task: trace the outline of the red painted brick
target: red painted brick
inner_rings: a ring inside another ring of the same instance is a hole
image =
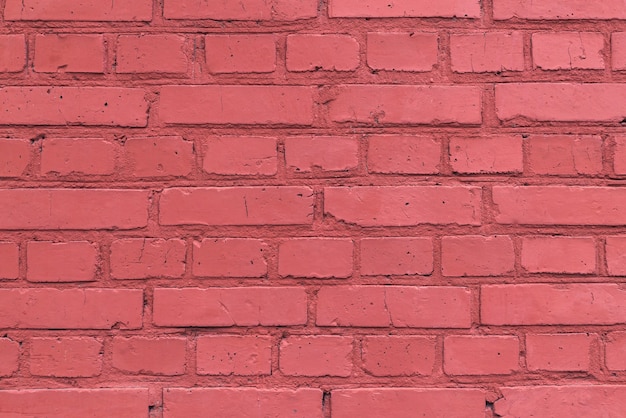
[[[5,87],[0,89],[0,125],[59,125],[63,126],[72,125],[143,127],[147,126],[147,117],[148,105],[144,97],[144,90],[135,88],[101,87]]]
[[[618,123],[625,119],[620,106],[626,102],[626,85],[622,84],[596,83],[513,83],[496,85],[496,109],[498,118],[503,121],[521,118],[530,121],[546,122],[550,121],[559,122],[593,122]]]
[[[100,375],[102,367],[102,357],[103,345],[101,341],[92,337],[58,337],[56,338],[31,338],[30,343],[30,373],[35,376],[60,377],[91,377]]]
[[[27,243],[27,280],[34,282],[75,282],[94,281],[98,264],[98,248],[92,243],[83,241],[65,242],[60,243],[41,241],[32,241]]]
[[[336,376],[349,377],[352,372],[352,361],[353,341],[352,337],[330,336],[293,336],[282,340],[280,346],[280,369],[283,374],[290,376]]]
[[[193,253],[193,276],[216,277],[265,277],[267,273],[267,263],[268,247],[262,240],[229,238],[228,239],[205,239],[200,242],[194,242]]]
[[[516,285],[490,285],[482,286],[481,293],[481,320],[483,324],[490,325],[604,325],[621,324],[625,322],[623,313],[626,308],[626,292],[616,284],[520,284]]]
[[[0,279],[17,279],[19,275],[19,247],[15,243],[7,242],[0,242]]]
[[[510,237],[506,236],[451,236],[442,238],[442,271],[444,276],[494,276],[503,275],[512,272],[514,268],[515,257],[513,243]]]
[[[12,375],[18,370],[19,366],[19,359],[20,353],[19,344],[11,339],[5,338],[0,338],[0,377],[7,377]]]
[[[440,86],[396,85],[340,85],[331,90],[335,99],[329,102],[328,107],[331,120],[335,122],[354,122],[378,125],[399,124],[480,124],[482,119],[481,110],[481,91],[475,86]]]
[[[186,346],[187,342],[186,338],[166,337],[151,338],[147,337],[115,337],[111,344],[112,366],[117,369],[124,372],[133,373],[159,375],[182,375],[185,371],[185,366]]]
[[[449,336],[444,339],[444,371],[450,375],[500,375],[511,374],[519,369],[519,339],[515,336]]]
[[[280,244],[279,249],[279,274],[284,277],[290,276],[295,277],[328,278],[346,278],[351,276],[353,269],[353,242],[349,239],[325,238],[293,238]]]
[[[431,375],[435,366],[436,351],[436,338],[429,336],[368,336],[363,339],[362,354],[363,367],[369,373],[375,376],[398,376]]]
[[[163,418],[180,418],[201,417],[212,418],[241,416],[242,411],[248,411],[260,417],[298,417],[323,418],[321,399],[323,395],[321,390],[312,388],[286,389],[280,388],[260,389],[245,387],[237,388],[194,388],[190,389],[178,388],[167,388],[163,390],[164,406]]]
[[[230,73],[269,73],[275,71],[276,67],[276,59],[277,53],[275,36],[271,34],[260,34],[258,35],[209,35],[205,37],[205,41],[206,63],[208,71],[213,74]]]
[[[299,86],[214,85],[212,86],[165,86],[161,88],[159,113],[163,122],[170,124],[272,124],[295,125],[311,125],[313,121],[313,91],[310,87]],[[2,102],[1,90],[0,90],[0,105]]]
[[[49,174],[68,175],[72,174],[95,175],[109,175],[115,173],[116,161],[116,153],[117,147],[114,143],[101,139],[63,138],[51,138],[44,140],[42,144],[41,165],[41,170],[42,174]]]
[[[34,71],[52,73],[60,72],[81,73],[104,73],[104,37],[100,35],[72,34],[42,34],[35,37],[35,48]]]
[[[167,35],[123,35],[118,37],[117,42],[117,47],[116,64],[115,69],[117,73],[160,73],[183,74],[187,72],[188,64],[188,60],[185,51],[185,37],[168,33]]]
[[[86,230],[95,229],[132,229],[146,226],[147,220],[148,192],[141,190],[65,189],[2,189],[0,193],[0,229],[18,230],[23,229],[82,229]]]
[[[382,0],[366,0],[362,1],[352,0],[330,0],[329,5],[329,17],[336,17],[424,17],[462,17],[476,18],[480,17],[480,3],[476,0],[463,0],[459,1],[455,0],[427,0],[422,2],[418,5],[413,0],[397,0],[392,3]]]
[[[626,357],[623,355],[626,350],[626,332],[621,331],[609,333],[605,342],[606,366],[609,370],[626,370]]]
[[[457,73],[477,73],[511,71],[524,71],[524,44],[522,32],[491,32],[451,34],[450,41],[451,66],[453,71]]]
[[[132,289],[74,289],[62,290],[49,288],[17,289],[2,288],[0,292],[0,328],[41,329],[110,329],[114,327],[122,329],[139,329],[142,325],[143,303],[143,291]]]
[[[109,3],[97,0],[7,0],[4,12],[5,20],[59,21],[150,21],[152,17],[152,8],[153,2],[149,0],[134,0],[133,2]]]
[[[531,135],[528,140],[529,148],[528,164],[533,173],[545,175],[578,175],[585,174],[594,175],[602,172],[602,140],[601,136],[581,135]]]
[[[0,72],[20,72],[25,68],[26,62],[26,45],[25,36],[22,34],[12,34],[8,35],[0,35]]]
[[[138,177],[185,176],[190,173],[194,165],[193,142],[189,141],[185,141],[182,137],[175,136],[171,137],[133,138],[126,141],[124,148],[128,161],[132,175]]]
[[[253,335],[248,336],[222,335],[208,335],[198,337],[197,342],[197,357],[196,361],[198,374],[203,375],[241,376],[260,375],[271,375],[272,337]]]
[[[617,70],[626,70],[626,32],[616,32],[611,34],[611,49],[612,69]]]
[[[551,0],[494,0],[494,18],[497,20],[505,20],[513,18],[540,20],[558,20],[581,19],[621,19],[626,18],[626,5],[620,0],[608,0],[598,4],[578,1],[574,2],[560,2],[556,3]]]
[[[252,176],[275,175],[277,171],[277,147],[276,138],[268,137],[227,137],[215,136],[207,139],[204,149],[203,171],[211,174],[232,175],[248,175]]]
[[[436,33],[397,32],[390,32],[386,33],[367,33],[367,63],[369,67],[375,70],[402,71],[408,71],[423,72],[432,71],[438,60],[438,37]]]
[[[605,65],[603,56],[604,46],[604,39],[603,34],[596,32],[540,32],[532,34],[532,53],[534,66],[543,70],[594,69],[603,69]]]
[[[614,138],[615,142],[614,157],[613,167],[616,174],[621,175],[626,175],[626,136],[618,136]]]
[[[38,389],[0,390],[0,414],[8,417],[27,416],[31,418],[50,418],[54,417],[75,418],[107,418],[113,416],[119,418],[134,418],[148,416],[149,410],[149,396],[148,389],[134,388],[113,388],[111,389]]]
[[[432,273],[433,269],[433,246],[431,238],[418,238],[402,237],[394,238],[391,237],[387,238],[368,238],[361,240],[361,275],[427,275]]]
[[[458,287],[420,287],[398,286],[336,286],[332,287],[322,287],[318,293],[317,314],[316,325],[321,326],[387,327],[406,328],[467,328],[471,325],[470,310],[470,292],[468,288]]]
[[[626,221],[626,191],[618,188],[604,187],[552,186],[531,186],[527,187],[507,186],[493,186],[493,200],[497,207],[495,218],[498,223],[505,224],[567,225],[623,225]],[[582,206],[579,202],[586,202]]]
[[[366,186],[364,187],[329,187],[324,189],[324,205],[325,215],[331,216],[340,221],[365,226],[404,226],[424,224],[445,224],[480,225],[480,209],[481,191],[478,187],[438,186],[400,186],[394,187]]]
[[[525,237],[522,241],[522,250],[521,265],[527,271],[533,273],[569,273],[590,274],[596,272],[596,252],[594,239],[590,237],[570,237],[548,236],[540,236],[538,237]]]
[[[368,139],[368,146],[367,165],[369,172],[373,173],[392,174],[435,174],[439,172],[439,166],[441,162],[441,144],[435,139],[417,136],[385,136],[373,136]]]
[[[346,171],[356,169],[359,163],[358,152],[358,142],[356,138],[348,137],[339,137],[303,136],[286,138],[285,143],[285,157],[287,168],[292,169],[298,172],[309,172],[317,170],[330,171]]]
[[[316,71],[320,70],[333,71],[351,71],[356,69],[360,65],[359,44],[355,38],[348,35],[300,34],[287,36],[287,49],[286,66],[289,71]]]
[[[27,141],[8,139],[0,139],[0,177],[18,177],[23,175],[30,162],[30,156],[31,152],[29,144]]]
[[[112,241],[110,252],[111,277],[117,279],[175,278],[181,278],[185,272],[186,260],[186,242],[180,239],[135,238]]]
[[[166,19],[200,19],[223,20],[269,20],[286,21],[312,18],[317,16],[317,2],[313,0],[302,0],[295,2],[288,0],[273,0],[269,2],[265,0],[245,0],[235,3],[225,1],[215,2],[209,2],[194,0],[165,0],[164,15]]]
[[[626,236],[610,236],[606,238],[606,255],[608,274],[614,276],[626,276]]]
[[[313,193],[309,187],[234,187],[212,188],[178,188],[166,189],[162,194],[160,202],[160,224],[165,225],[184,225],[189,224],[212,225],[282,225],[311,224],[313,212]]]
[[[477,417],[484,417],[485,397],[482,391],[478,389],[444,388],[358,388],[356,389],[338,389],[332,391],[331,409],[333,418],[352,418],[356,416],[363,418],[383,417],[388,418],[403,418],[412,416],[458,418]]]
[[[521,136],[489,136],[491,137],[464,138],[457,137],[450,140],[450,163],[454,172],[461,173],[520,173],[523,169],[523,161],[522,140]]]
[[[183,326],[187,327],[198,326],[222,327],[231,326],[276,326],[299,325],[305,324],[307,319],[307,297],[303,288],[291,287],[248,287],[244,288],[158,288],[154,290],[153,317],[154,323],[158,326]]]
[[[585,333],[580,333],[576,334],[526,334],[526,358],[528,369],[532,371],[544,370],[551,371],[588,371],[590,367],[591,345],[598,340],[596,336]]]

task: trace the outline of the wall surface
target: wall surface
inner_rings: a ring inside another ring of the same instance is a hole
[[[131,0],[0,0],[0,417],[77,418],[309,417],[313,418],[498,417],[625,417],[626,411],[626,147],[626,3],[621,0]]]

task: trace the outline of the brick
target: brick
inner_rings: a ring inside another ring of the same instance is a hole
[[[133,138],[126,141],[124,148],[130,169],[132,175],[136,177],[151,177],[174,176],[180,177],[188,175],[192,170],[194,162],[193,142],[184,140],[183,137],[173,136],[171,137],[161,137]]]
[[[353,417],[372,418],[378,417],[393,418],[401,418],[412,416],[457,418],[478,417],[484,416],[485,402],[485,397],[482,391],[478,389],[447,388],[443,389],[403,388],[358,388],[356,389],[337,389],[332,391],[332,398],[331,409],[333,418],[349,418]]]
[[[498,209],[495,216],[497,222],[503,224],[560,225],[623,225],[626,221],[626,191],[618,188],[604,187],[552,186],[531,186],[527,187],[505,186],[493,186],[493,200]],[[579,202],[586,202],[582,206]]]
[[[398,238],[387,237],[383,238],[368,238],[361,240],[360,246],[361,250],[360,269],[361,275],[430,275],[433,271],[433,246],[431,238],[414,238],[404,237]]]
[[[41,34],[36,36],[35,41],[35,57],[33,67],[35,72],[54,73],[58,72],[81,73],[104,73],[104,58],[105,54],[104,45],[104,35],[71,34]]]
[[[626,70],[626,32],[616,32],[611,34],[611,57],[612,61],[611,63],[612,69],[617,70]]]
[[[8,338],[0,338],[0,377],[8,377],[13,375],[17,371],[19,367],[20,347],[18,343]],[[1,405],[0,410],[1,412]]]
[[[145,127],[147,123],[148,104],[144,98],[144,89],[108,87],[5,87],[0,89],[0,119],[0,125],[58,125],[62,126],[73,125],[136,127]]]
[[[303,86],[212,85],[214,86],[165,86],[161,88],[159,113],[163,122],[170,124],[253,124],[312,125],[313,120],[313,90],[309,87]]]
[[[369,172],[373,173],[390,174],[435,174],[439,172],[439,168],[441,161],[441,145],[438,140],[426,137],[414,136],[395,136],[387,135],[385,136],[373,136],[369,138],[368,143],[367,165]]]
[[[470,310],[470,289],[461,287],[421,287],[399,286],[337,286],[333,287],[322,287],[318,293],[316,325],[321,326],[387,327],[407,328],[467,328],[471,325]]]
[[[324,238],[292,238],[279,245],[279,264],[278,269],[281,276],[320,278],[346,278],[352,276],[353,266],[353,243],[351,239]]]
[[[19,276],[19,247],[15,243],[7,242],[0,242],[0,279],[4,280],[8,279],[9,280],[17,279]]]
[[[526,334],[526,361],[529,370],[534,371],[542,370],[553,371],[588,371],[590,368],[590,359],[592,343],[597,342],[597,337],[586,333],[570,334]]]
[[[113,416],[120,418],[136,418],[148,415],[150,403],[148,389],[134,388],[92,389],[36,389],[0,390],[0,414],[8,417],[27,416],[33,418],[50,418],[55,417],[76,418],[88,417],[93,418],[105,418]]]
[[[299,137],[290,137],[285,139],[285,157],[287,168],[300,172],[310,172],[318,170],[327,171],[345,171],[357,169],[359,163],[358,150],[359,147],[357,138],[345,137],[313,136],[309,137],[305,136]]]
[[[139,329],[142,325],[143,303],[143,291],[132,289],[75,289],[61,290],[49,288],[23,289],[14,289],[2,288],[0,292],[0,328],[41,329],[110,329],[114,328],[125,329]]]
[[[379,125],[400,124],[480,124],[482,119],[481,112],[481,91],[475,86],[430,86],[408,85],[340,85],[331,90],[334,99],[327,105],[331,121],[337,122],[353,122]]]
[[[523,171],[523,159],[522,140],[521,136],[491,136],[489,137],[467,138],[452,138],[449,145],[450,163],[454,172],[471,174],[478,173],[519,173]]]
[[[612,0],[604,1],[599,5],[581,2],[562,2],[556,3],[550,0],[494,0],[494,18],[497,20],[507,20],[512,18],[516,18],[538,20],[559,20],[582,19],[621,19],[626,18],[626,5],[620,0]]]
[[[526,237],[522,239],[522,248],[521,265],[527,271],[533,273],[569,273],[590,274],[596,272],[596,251],[594,238],[588,237],[537,236],[539,237]]]
[[[152,17],[152,0],[136,0],[131,3],[124,2],[112,4],[96,0],[7,0],[4,12],[4,20],[52,21],[150,21]]]
[[[606,367],[610,370],[626,370],[626,357],[624,357],[624,353],[626,350],[626,332],[612,332],[608,334],[605,343],[605,349]]]
[[[265,0],[245,0],[238,3],[226,2],[207,2],[195,0],[165,0],[164,15],[166,19],[200,19],[223,20],[267,20],[286,21],[312,18],[317,16],[317,2],[313,0],[303,0],[296,2],[289,0],[273,0],[269,2]]]
[[[242,411],[249,411],[260,417],[285,417],[289,416],[298,417],[322,418],[322,391],[318,389],[307,388],[293,389],[261,389],[241,387],[237,388],[194,388],[190,389],[178,388],[167,388],[163,390],[164,404],[163,418],[180,418],[201,417],[212,418],[241,416]]]
[[[280,369],[283,374],[290,376],[336,376],[349,377],[352,372],[352,359],[353,341],[352,337],[330,336],[292,336],[282,340],[280,346]]]
[[[276,326],[299,325],[305,324],[307,319],[307,297],[303,288],[291,287],[248,287],[244,288],[158,288],[154,290],[153,317],[156,326],[183,326],[187,327],[202,326],[217,326],[221,327],[238,326]]]
[[[481,323],[488,325],[603,325],[624,324],[623,312],[626,307],[626,293],[618,284],[520,284],[518,285],[490,285],[482,286],[481,293]]]
[[[394,186],[390,187],[372,186],[362,187],[328,187],[324,189],[324,210],[326,216],[331,216],[339,221],[364,226],[406,226],[424,224],[445,224],[480,225],[480,211],[481,189],[476,187],[438,186]]]
[[[41,170],[42,174],[56,174],[64,176],[73,174],[86,175],[110,175],[115,172],[117,147],[115,143],[101,139],[65,138],[49,138],[42,141],[41,162]]]
[[[216,136],[207,138],[204,150],[203,168],[206,173],[225,175],[248,175],[252,176],[273,175],[277,174],[277,147],[276,138],[268,137],[226,137]]]
[[[480,17],[480,5],[478,0],[464,0],[460,1],[448,0],[429,0],[416,4],[411,0],[399,0],[392,3],[381,0],[367,0],[363,1],[351,0],[330,0],[329,5],[329,17],[367,17],[379,18],[388,17],[445,17],[476,18]]]
[[[211,74],[234,73],[269,73],[275,71],[276,67],[276,59],[277,53],[275,36],[271,34],[260,34],[256,35],[207,35],[205,38],[205,48],[207,69]]]
[[[26,62],[26,45],[25,36],[22,34],[12,34],[8,35],[4,35],[0,36],[0,72],[21,72],[25,68]]]
[[[83,241],[63,242],[31,241],[27,245],[27,270],[26,279],[32,282],[77,282],[94,281],[96,277],[96,272],[98,265],[98,248],[92,243]]]
[[[270,375],[271,371],[272,337],[253,335],[240,336],[228,335],[209,335],[197,337],[197,357],[196,361],[198,374],[203,375],[239,376]]]
[[[528,164],[533,173],[545,175],[594,175],[602,173],[602,140],[601,136],[583,135],[531,135],[528,141],[529,149]]]
[[[213,239],[205,239],[200,242],[194,242],[193,253],[193,276],[214,277],[265,277],[267,273],[267,265],[268,247],[262,240],[229,238],[223,239],[211,238]]]
[[[58,337],[56,338],[31,338],[30,343],[30,373],[35,376],[58,377],[92,377],[100,375],[102,368],[102,357],[103,345],[101,341],[92,337]]]
[[[187,225],[191,224],[208,225],[282,225],[311,224],[313,219],[313,191],[308,187],[234,187],[212,188],[176,188],[166,189],[162,194],[160,202],[160,225]]]
[[[431,375],[435,366],[436,351],[436,338],[429,336],[368,336],[363,339],[362,354],[363,367],[369,373],[375,376],[398,376]]]
[[[132,337],[128,338],[120,337],[114,337],[111,344],[112,365],[114,368],[124,372],[131,373],[157,375],[180,375],[185,372],[186,358],[186,346],[187,342],[186,338],[164,337],[153,338],[145,337]]]
[[[353,71],[360,65],[359,44],[355,38],[348,35],[304,34],[287,35],[287,47],[286,66],[289,71],[316,71],[320,70],[331,71]]]
[[[179,278],[184,275],[186,263],[186,242],[180,239],[136,238],[130,238],[113,241],[110,248],[110,257],[111,277],[115,279],[136,279],[159,278]]]
[[[147,222],[148,191],[140,190],[71,189],[1,189],[0,194],[0,229],[18,230],[25,229],[44,229],[48,230],[69,229],[89,230],[94,229],[132,229],[146,226]]]
[[[30,162],[31,149],[28,141],[5,139],[0,139],[0,177],[19,177],[23,175]]]
[[[502,397],[497,400],[494,405],[495,414],[507,418],[530,416],[569,416],[573,417],[594,416],[599,412],[606,416],[620,416],[626,407],[626,386],[612,385],[578,385],[544,386],[511,387],[501,387]]]
[[[519,339],[515,336],[449,336],[444,339],[444,369],[446,374],[451,375],[504,375],[513,373],[519,369]]]
[[[522,118],[529,121],[546,122],[591,122],[618,123],[625,119],[620,106],[626,102],[626,86],[622,84],[596,83],[512,83],[508,84],[497,84],[495,89],[496,99],[496,110],[499,120],[506,121]]]
[[[167,34],[163,35],[122,35],[117,38],[117,50],[115,71],[118,73],[148,73],[183,74],[187,72],[188,66],[188,59],[185,52],[185,37],[172,34]]]
[[[567,32],[547,33],[540,32],[532,34],[532,52],[534,67],[546,70],[591,69],[603,69],[605,65],[603,56],[604,44],[604,39],[603,34],[596,32]]]
[[[606,238],[606,255],[608,274],[612,276],[626,276],[626,236],[610,236]]]
[[[457,73],[477,73],[511,71],[524,71],[524,41],[522,32],[491,32],[456,34],[450,36],[451,69]]]
[[[450,236],[442,238],[442,271],[444,276],[495,276],[507,274],[514,270],[515,258],[513,243],[510,237],[506,236]]]
[[[622,175],[626,174],[626,136],[618,136],[614,138],[615,143],[614,152],[614,159],[613,166],[615,174]]]
[[[402,32],[389,32],[385,33],[367,33],[367,63],[370,68],[376,70],[425,72],[432,71],[438,60],[438,37],[436,33]]]

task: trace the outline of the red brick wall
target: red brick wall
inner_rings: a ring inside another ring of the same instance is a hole
[[[0,0],[0,416],[159,418],[222,417],[388,418],[413,417],[626,417],[626,188],[626,6],[623,1],[483,0],[131,0]]]

